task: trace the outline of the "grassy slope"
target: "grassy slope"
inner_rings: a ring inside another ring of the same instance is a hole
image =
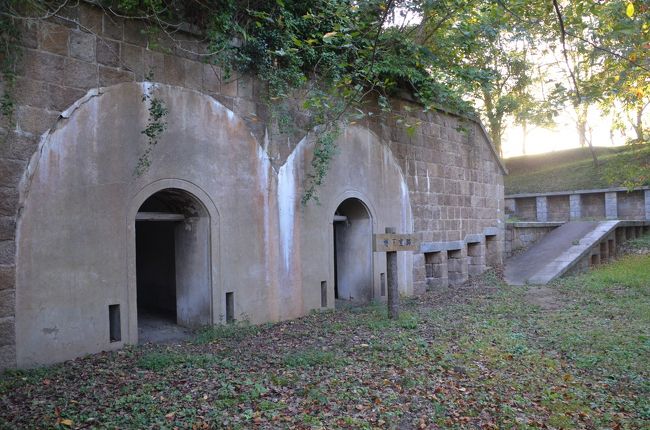
[[[259,327],[222,327],[202,333],[194,343],[176,346],[146,346],[87,357],[49,368],[7,373],[0,377],[0,428],[49,427],[67,428],[80,426],[134,428],[153,426],[170,427],[285,428],[484,428],[488,429],[577,428],[646,428],[650,420],[650,279],[650,255],[632,255],[593,272],[541,288],[505,287],[491,272],[473,285],[429,293],[424,297],[404,301],[401,320],[387,321],[383,306],[315,314],[297,320]],[[639,246],[650,247],[650,238],[645,238]]]
[[[604,188],[612,186],[603,176],[604,171],[609,163],[616,159],[619,155],[629,151],[629,147],[618,147],[614,148],[596,148],[600,164],[597,169],[593,165],[591,154],[587,148],[574,149],[545,154],[510,158],[504,161],[510,173],[505,179],[505,194],[529,193]]]

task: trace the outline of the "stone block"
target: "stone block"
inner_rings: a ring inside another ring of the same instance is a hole
[[[237,96],[241,98],[252,99],[253,95],[253,82],[252,78],[246,76],[242,76],[237,82]]]
[[[15,290],[6,289],[8,290],[0,290],[0,318],[2,318],[14,316],[15,312]]]
[[[6,346],[0,347],[0,369],[8,369],[16,367],[16,351],[14,345],[8,345]]]
[[[123,19],[118,17],[112,16],[108,14],[103,14],[103,20],[102,35],[111,39],[117,40],[119,41],[123,40],[123,34],[124,24]]]
[[[118,67],[120,64],[120,43],[114,41],[101,38],[96,38],[96,55],[97,63],[100,64],[113,67]]]
[[[16,99],[18,104],[27,105],[54,111],[63,111],[86,93],[82,90],[24,78],[18,78],[16,85]]]
[[[615,192],[609,192],[605,194],[605,217],[608,219],[618,219],[618,214],[617,193]]]
[[[21,45],[25,48],[35,49],[38,48],[38,25],[32,21],[26,20],[19,20],[17,23],[17,27],[20,33],[21,39]]]
[[[141,47],[146,47],[148,42],[148,37],[145,31],[145,27],[140,21],[132,20],[126,20],[124,23],[124,41]]]
[[[228,97],[237,97],[237,85],[238,80],[237,76],[233,75],[227,78],[222,76],[223,78],[221,84],[221,95]]]
[[[175,45],[173,51],[176,56],[187,59],[193,61],[199,61],[200,58],[198,54],[200,49],[197,41],[193,40],[178,40]]]
[[[70,33],[70,44],[69,46],[70,56],[74,58],[89,62],[94,62],[96,59],[96,38],[94,34],[76,30]]]
[[[15,289],[15,265],[0,265],[0,290]]]
[[[15,262],[15,240],[0,240],[0,265],[13,265]]]
[[[182,59],[168,55],[164,55],[164,69],[163,82],[172,85],[183,86],[185,82],[185,68]]]
[[[13,240],[15,237],[15,229],[16,225],[14,217],[8,216],[0,216],[0,240]]]
[[[221,88],[221,72],[219,67],[215,65],[207,64],[203,64],[203,80],[202,87],[204,92],[211,93],[219,93]]]
[[[0,318],[0,346],[15,345],[15,322],[13,317],[7,317],[5,318]]]
[[[574,195],[570,195],[570,219],[572,220],[576,220],[581,218],[582,216],[581,203],[581,196],[578,194],[572,194]]]
[[[86,90],[98,86],[98,67],[94,64],[73,59],[66,59],[65,66],[65,74],[64,83],[66,86],[84,89]]]
[[[144,50],[142,47],[130,44],[123,44],[121,50],[122,62],[124,67],[133,72],[136,80],[140,81],[144,80],[145,75]]]
[[[18,200],[18,193],[16,187],[0,187],[0,215],[15,216],[16,207]]]
[[[51,81],[56,79],[60,80],[64,75],[64,57],[44,52],[27,49],[24,52],[24,57],[22,63],[18,68],[18,73],[24,76],[28,76],[32,79],[46,81]]]
[[[163,79],[165,70],[164,63],[164,55],[158,52],[153,51],[149,50],[144,50],[144,75],[146,80],[160,81]]]
[[[54,125],[60,114],[58,112],[40,108],[36,108],[28,106],[20,106],[17,110],[16,116],[18,129],[24,132],[40,135],[46,131]]]
[[[41,50],[64,56],[68,55],[68,45],[70,34],[70,29],[64,26],[46,22],[42,22],[39,27],[38,34],[38,45]]]
[[[104,87],[120,83],[127,82],[131,82],[135,80],[135,76],[133,72],[130,72],[125,70],[112,68],[103,66],[99,66],[99,82],[100,86]]]
[[[79,23],[81,28],[92,33],[96,34],[100,34],[102,31],[102,18],[103,14],[101,10],[84,2],[79,2]]]
[[[192,89],[201,90],[203,85],[203,64],[198,62],[189,60],[184,60],[184,69],[185,81],[184,86]]]
[[[25,161],[19,160],[0,159],[0,184],[6,187],[16,187],[21,178],[26,164]]]

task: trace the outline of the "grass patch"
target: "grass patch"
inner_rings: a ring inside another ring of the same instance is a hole
[[[229,324],[222,324],[206,328],[199,332],[194,339],[195,342],[201,344],[205,344],[221,340],[241,340],[250,336],[255,336],[262,330],[261,326],[252,325],[247,322],[237,322]]]
[[[544,310],[531,299],[530,287],[501,286],[495,273],[489,273],[467,285],[401,301],[401,319],[388,320],[384,304],[342,311],[312,314],[304,318],[260,328],[241,324],[215,327],[199,334],[199,341],[190,344],[138,347],[76,359],[48,369],[7,372],[0,376],[0,428],[61,428],[62,419],[70,420],[75,428],[303,428],[307,426],[332,429],[365,428],[502,428],[506,429],[545,428],[646,428],[650,415],[650,274],[650,256],[631,255],[580,276],[563,279],[543,289],[559,306]]]
[[[625,246],[629,249],[634,250],[643,250],[650,249],[650,234],[645,234],[640,237],[625,242]]]
[[[620,183],[611,183],[608,177],[608,166],[617,167],[622,159],[627,159],[634,148],[626,147],[617,147],[615,148],[597,148],[599,167],[594,167],[589,149],[582,148],[537,155],[516,157],[504,161],[510,173],[504,178],[505,194],[535,193],[587,189],[607,188],[620,185]],[[634,163],[634,159],[628,163]]]
[[[315,366],[332,367],[338,367],[346,364],[346,360],[332,351],[325,351],[317,349],[307,349],[307,350],[290,353],[284,356],[282,361],[285,366],[291,368],[306,368]]]

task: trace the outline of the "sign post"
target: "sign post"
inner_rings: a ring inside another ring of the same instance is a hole
[[[390,319],[399,319],[399,300],[398,277],[397,251],[414,251],[419,249],[419,243],[415,235],[401,234],[396,234],[396,229],[393,227],[387,227],[384,234],[374,234],[373,249],[376,252],[386,252],[387,270],[387,295],[388,315]]]

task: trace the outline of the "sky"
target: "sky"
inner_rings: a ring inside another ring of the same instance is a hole
[[[508,124],[502,141],[504,158],[558,151],[579,147],[579,138],[571,112],[567,109],[556,118],[556,124],[552,129],[536,127],[529,127],[527,135],[525,153],[523,142],[523,131],[522,127]],[[604,146],[608,147],[619,146],[625,144],[625,139],[620,132],[611,132],[612,119],[603,116],[596,108],[590,110],[588,120],[589,129],[587,138],[591,140],[593,146]],[[392,26],[400,26],[406,24],[416,24],[422,19],[418,15],[398,9],[395,15],[387,25]],[[544,62],[548,63],[552,58],[543,58]]]
[[[526,140],[526,151],[525,155],[529,155],[550,152],[579,147],[579,139],[575,124],[569,112],[563,112],[556,120],[557,124],[553,129],[535,128],[529,129],[528,136]],[[611,120],[601,115],[595,110],[589,114],[589,124],[593,146],[605,146],[610,147],[624,144],[625,140],[618,131],[610,135],[611,125]],[[504,159],[523,155],[523,129],[518,126],[508,126],[503,141],[503,151]]]

